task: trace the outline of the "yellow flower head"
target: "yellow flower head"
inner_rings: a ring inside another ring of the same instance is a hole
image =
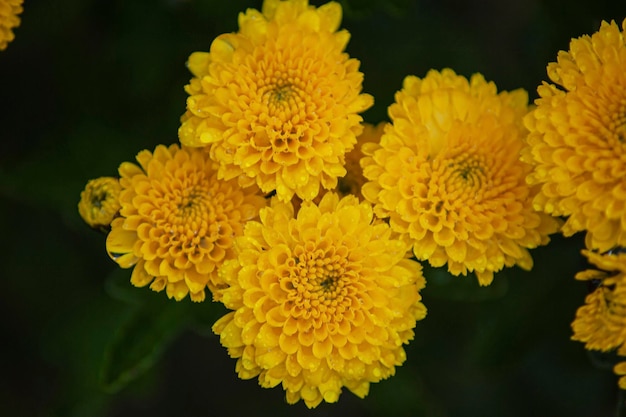
[[[535,208],[557,216],[569,216],[561,231],[567,236],[587,229],[587,247],[604,252],[617,245],[626,246],[626,38],[615,22],[610,23],[602,22],[599,32],[571,40],[569,52],[559,51],[556,63],[550,63],[547,68],[548,75],[554,84],[544,83],[538,89],[537,108],[524,119],[530,133],[528,140],[530,148],[524,154],[524,160],[535,165],[534,171],[529,177],[529,183],[541,185],[541,189],[534,199]],[[626,19],[621,26],[626,31]]]
[[[576,279],[581,280],[593,281],[597,288],[586,297],[585,304],[577,310],[576,317],[572,324],[573,334],[572,339],[585,343],[585,349],[607,351],[620,347],[620,354],[626,355],[626,347],[624,343],[626,339],[626,253],[614,253],[610,252],[602,254],[586,250],[583,252],[591,263],[601,270],[588,270],[580,272],[576,275]]]
[[[20,22],[19,14],[21,14],[23,10],[22,4],[24,0],[0,0],[0,51],[5,50],[10,42],[14,39],[13,29],[19,26]]]
[[[232,246],[235,237],[242,234],[245,222],[257,217],[259,209],[265,205],[265,201],[256,188],[240,189],[235,181],[218,180],[214,165],[201,150],[158,145],[153,153],[145,150],[136,155],[139,165],[128,162],[122,163],[119,168],[121,190],[120,199],[120,216],[112,222],[106,245],[110,256],[123,268],[134,267],[131,277],[131,283],[140,288],[151,283],[150,288],[157,292],[166,289],[168,297],[181,300],[189,293],[192,301],[204,301],[206,286],[212,291],[214,298],[219,299],[219,290],[224,286],[217,276],[217,267],[235,255]]]
[[[531,167],[518,159],[526,135],[521,120],[527,110],[527,94],[522,90],[498,93],[495,85],[476,73],[469,81],[448,68],[440,72],[431,70],[424,79],[408,75],[389,110],[392,124],[386,129],[379,144],[373,143],[363,145],[364,157],[361,162],[365,177],[371,181],[362,187],[363,196],[375,205],[376,215],[389,218],[392,229],[408,237],[412,242],[415,256],[437,267],[447,263],[449,272],[456,275],[474,271],[481,285],[491,284],[493,273],[507,266],[517,265],[525,269],[532,268],[532,259],[527,249],[548,243],[547,235],[556,231],[558,224],[550,216],[533,212],[530,199],[532,193],[524,179]]]
[[[78,208],[79,213],[85,222],[90,226],[96,228],[108,228],[120,209],[119,196],[121,189],[120,183],[117,178],[109,177],[101,177],[89,181],[81,193]]]
[[[282,383],[288,403],[295,403],[302,398],[308,407],[316,407],[321,401],[336,402],[344,386],[360,397],[367,395],[370,383],[379,381],[394,374],[396,366],[400,366],[406,357],[403,345],[413,338],[413,327],[427,313],[418,292],[425,284],[420,265],[407,257],[408,244],[391,238],[391,230],[385,222],[375,222],[371,205],[351,195],[340,199],[336,193],[326,193],[318,205],[305,201],[294,219],[293,205],[273,199],[272,206],[261,210],[259,222],[247,222],[243,236],[236,239],[237,258],[220,267],[220,275],[230,287],[224,291],[222,302],[232,311],[216,322],[213,328],[231,356],[238,359],[236,368],[240,377],[246,379],[258,376],[262,387],[273,387]]]
[[[316,197],[321,186],[327,189],[335,188],[338,178],[345,174],[344,157],[355,145],[357,136],[362,130],[360,113],[373,105],[373,97],[361,93],[363,75],[358,70],[360,63],[343,52],[350,36],[346,30],[338,30],[342,11],[339,3],[331,2],[316,9],[305,0],[264,0],[262,13],[251,8],[239,16],[239,32],[220,35],[213,41],[209,53],[196,52],[189,57],[188,65],[194,76],[186,90],[190,96],[179,132],[180,142],[187,146],[208,147],[212,159],[219,162],[219,177],[229,179],[237,177],[240,184],[245,187],[255,183],[265,192],[275,191],[281,200],[290,201],[295,192],[302,200],[311,200]]]

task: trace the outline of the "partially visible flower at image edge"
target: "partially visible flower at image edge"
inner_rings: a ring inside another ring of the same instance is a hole
[[[396,93],[395,102],[389,108],[391,124],[387,126],[379,143],[367,143],[362,146],[365,157],[361,160],[364,175],[369,181],[362,188],[363,197],[374,204],[377,216],[389,219],[391,228],[413,242],[413,252],[418,260],[427,260],[434,267],[446,266],[453,276],[473,272],[481,285],[490,285],[494,272],[516,265],[527,270],[532,269],[533,261],[528,249],[549,243],[548,235],[557,231],[559,222],[544,213],[537,213],[530,204],[534,192],[526,183],[525,178],[532,166],[518,160],[526,134],[521,120],[527,111],[527,93],[522,90],[498,93],[494,83],[486,81],[482,75],[474,74],[469,80],[450,69],[440,71],[430,70],[423,79],[413,76],[406,77],[401,90]]]
[[[335,189],[338,177],[345,175],[344,156],[356,145],[356,137],[362,132],[362,118],[359,114],[373,105],[373,96],[361,93],[363,74],[358,71],[360,63],[343,52],[351,35],[345,30],[338,30],[342,15],[340,3],[330,2],[317,8],[309,6],[307,0],[265,0],[261,12],[251,8],[239,15],[239,32],[219,35],[212,43],[209,52],[195,52],[189,57],[188,67],[194,76],[186,87],[188,94],[186,113],[182,116],[179,131],[180,142],[187,146],[207,147],[213,160],[219,163],[219,176],[226,179],[236,178],[244,188],[256,183],[265,193],[275,191],[280,200],[289,201],[295,195],[304,200],[313,200],[322,189]]]
[[[252,221],[246,224],[244,235],[236,239],[237,258],[224,263],[218,273],[230,287],[224,291],[222,302],[232,311],[217,321],[213,328],[232,358],[237,358],[236,371],[243,380],[258,377],[261,386],[268,388],[282,384],[288,403],[293,404],[302,399],[309,408],[315,407],[323,401],[336,402],[344,386],[361,398],[368,394],[370,384],[391,376],[407,357],[403,346],[413,338],[416,322],[427,315],[419,291],[425,284],[420,264],[408,257],[408,243],[391,238],[391,231],[385,222],[375,221],[371,205],[352,196],[340,198],[335,192],[325,194],[318,205],[305,201],[295,217],[292,204],[273,198],[271,206],[260,210],[260,222]]]
[[[605,352],[616,350],[619,356],[626,356],[626,253],[610,251],[605,253],[599,253],[588,250],[583,250],[583,254],[588,258],[589,262],[598,268],[579,272],[575,278],[579,280],[591,282],[596,288],[585,298],[585,304],[578,309],[572,325],[573,334],[572,339],[584,343],[586,349]],[[626,369],[626,362],[616,364],[614,369],[615,373],[622,376],[619,381],[620,388],[626,389]]]
[[[22,4],[24,0],[0,0],[0,51],[5,50],[10,42],[16,37],[12,30],[20,25],[20,18],[19,16],[23,10]]]
[[[120,195],[120,215],[111,223],[111,230],[106,241],[107,250],[112,259],[123,268],[134,268],[131,275],[131,283],[139,288],[150,284],[153,291],[166,290],[167,296],[178,301],[189,295],[192,301],[199,302],[205,300],[205,288],[209,288],[215,299],[219,299],[223,283],[218,279],[217,269],[224,261],[234,256],[232,245],[235,237],[243,234],[243,225],[248,221],[257,217],[259,209],[265,205],[266,201],[257,188],[240,189],[236,182],[219,180],[213,163],[201,150],[181,148],[177,145],[158,145],[153,153],[147,150],[141,151],[136,158],[140,165],[124,161],[119,167],[120,181],[122,188]]]
[[[562,229],[565,237],[586,229],[586,247],[604,252],[617,245],[626,246],[626,54],[626,18],[622,24],[623,32],[615,22],[602,22],[598,32],[571,40],[569,51],[560,51],[556,61],[548,65],[547,72],[552,83],[544,82],[537,90],[540,97],[535,102],[537,107],[524,120],[530,132],[528,139],[529,147],[523,154],[524,160],[536,166],[528,179],[530,183],[540,186],[540,191],[534,198],[533,204],[538,209],[556,216],[569,216]]]
[[[87,182],[85,188],[81,193],[78,205],[78,210],[81,217],[89,226],[106,230],[110,225],[120,208],[119,197],[121,190],[121,186],[117,178],[109,177],[100,177]]]

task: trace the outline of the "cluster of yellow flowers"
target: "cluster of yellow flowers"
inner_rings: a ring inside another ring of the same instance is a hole
[[[189,95],[179,131],[179,143],[139,152],[136,163],[125,162],[119,166],[119,178],[101,178],[88,183],[78,208],[88,225],[110,228],[105,244],[110,257],[123,268],[132,268],[131,284],[166,292],[169,298],[204,301],[207,292],[230,311],[212,327],[230,356],[237,359],[236,370],[241,378],[257,378],[264,388],[282,384],[289,404],[303,400],[308,407],[337,401],[343,387],[364,398],[371,383],[390,377],[406,358],[404,347],[414,336],[413,328],[427,314],[419,292],[426,284],[419,261],[446,268],[453,276],[474,273],[481,285],[490,285],[496,272],[516,265],[529,271],[534,263],[528,250],[549,243],[549,235],[559,231],[563,222],[555,216],[569,216],[562,233],[588,230],[589,257],[603,256],[597,265],[621,270],[618,275],[607,275],[582,316],[581,332],[592,332],[590,348],[610,349],[618,345],[595,341],[608,331],[600,328],[605,319],[618,327],[623,313],[618,309],[619,279],[626,270],[622,255],[596,254],[625,244],[626,161],[626,45],[617,25],[604,23],[598,35],[572,43],[572,52],[559,54],[559,62],[548,67],[550,77],[567,91],[548,84],[541,85],[536,107],[529,107],[526,91],[501,92],[478,73],[468,79],[449,69],[429,72],[423,79],[408,75],[389,110],[390,122],[366,124],[360,114],[373,105],[373,97],[363,93],[359,61],[344,53],[350,34],[339,29],[343,9],[334,1],[315,8],[305,0],[265,0],[261,11],[250,9],[239,15],[239,32],[217,36],[207,52],[194,52],[187,63],[193,77],[185,89]],[[597,300],[613,302],[608,309],[595,308]]]

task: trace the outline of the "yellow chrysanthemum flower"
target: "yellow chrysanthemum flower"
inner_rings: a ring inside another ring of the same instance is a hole
[[[582,251],[590,262],[601,270],[587,270],[577,273],[576,279],[597,282],[597,288],[586,297],[585,304],[577,310],[576,317],[572,324],[573,334],[572,339],[585,343],[585,348],[591,350],[609,351],[618,348],[626,355],[626,347],[624,343],[626,339],[626,253],[607,253],[601,254],[587,250]]]
[[[238,358],[236,369],[240,377],[246,379],[258,376],[262,387],[284,386],[288,404],[302,399],[310,409],[322,401],[336,402],[344,386],[361,398],[368,394],[370,384],[391,376],[406,359],[403,345],[413,338],[415,323],[427,314],[418,291],[425,285],[420,265],[407,257],[408,244],[391,238],[391,231],[387,223],[374,221],[372,206],[350,195],[341,199],[333,192],[324,195],[319,205],[305,201],[294,219],[293,205],[274,199],[271,207],[261,209],[260,222],[247,222],[243,236],[236,239],[237,258],[224,264],[220,269],[220,277],[231,286],[224,293],[222,302],[232,311],[216,322],[213,328],[232,357]]]
[[[192,301],[204,301],[206,286],[212,291],[214,298],[219,299],[219,290],[224,286],[218,277],[217,268],[226,260],[234,257],[233,238],[242,234],[244,223],[257,217],[259,209],[265,205],[265,199],[256,188],[240,189],[235,181],[218,180],[215,166],[201,150],[158,145],[153,153],[145,150],[136,155],[139,165],[128,162],[122,163],[119,168],[121,190],[120,199],[120,216],[112,222],[106,245],[110,256],[123,268],[134,267],[131,277],[131,284],[140,287],[148,285],[155,291],[166,289],[168,297],[181,300],[189,293]]]
[[[19,26],[20,22],[19,16],[23,10],[22,4],[24,0],[0,0],[0,51],[5,50],[10,42],[14,39],[15,35],[14,34],[13,29]]]
[[[560,51],[556,63],[550,63],[547,68],[548,75],[554,84],[544,83],[537,89],[540,98],[536,100],[536,109],[526,117],[525,121],[530,133],[528,140],[530,148],[524,155],[524,160],[535,165],[534,172],[529,177],[529,183],[541,185],[541,190],[534,198],[534,207],[556,216],[569,216],[561,231],[567,236],[587,229],[587,247],[604,252],[617,245],[626,246],[626,38],[615,22],[609,23],[603,22],[597,33],[571,40],[569,52]],[[621,26],[626,31],[626,19]]]
[[[119,196],[121,189],[120,184],[117,178],[109,177],[100,177],[100,178],[89,180],[81,194],[78,209],[79,213],[84,221],[90,226],[96,228],[108,228],[120,209]]]
[[[532,268],[532,259],[527,249],[549,242],[547,235],[557,230],[558,223],[548,215],[534,212],[531,206],[532,191],[524,180],[531,167],[518,159],[526,133],[521,120],[527,111],[527,94],[522,90],[498,93],[495,85],[477,73],[468,80],[448,68],[440,72],[431,70],[424,79],[408,75],[389,110],[392,124],[387,127],[379,144],[373,143],[363,145],[364,157],[361,162],[365,177],[371,180],[362,187],[363,196],[375,205],[376,215],[389,218],[392,229],[408,237],[413,243],[413,251],[418,260],[427,260],[436,268],[447,263],[449,272],[456,275],[474,271],[481,285],[491,284],[493,273],[507,266],[517,265],[525,269]]]
[[[244,188],[255,183],[265,192],[275,191],[281,200],[290,201],[294,193],[303,200],[311,200],[317,196],[320,186],[329,190],[336,186],[338,177],[345,175],[344,155],[355,146],[356,138],[362,131],[362,117],[358,114],[373,105],[373,97],[361,93],[363,76],[359,70],[359,62],[343,53],[350,36],[346,30],[337,30],[340,24],[342,11],[339,3],[331,2],[317,8],[309,6],[307,0],[264,0],[262,12],[250,8],[239,16],[239,32],[220,35],[213,41],[209,53],[196,52],[189,57],[188,66],[194,76],[186,90],[190,96],[179,132],[180,141],[185,145],[197,147],[208,146],[212,159],[220,163],[219,174],[221,178],[236,178]]]

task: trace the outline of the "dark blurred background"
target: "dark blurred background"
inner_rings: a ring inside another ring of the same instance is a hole
[[[130,271],[117,268],[104,251],[105,236],[85,226],[76,211],[79,195],[88,179],[115,174],[120,161],[132,160],[139,150],[176,142],[179,119],[185,108],[184,86],[191,77],[184,64],[191,51],[207,50],[216,35],[237,30],[237,14],[249,7],[260,9],[260,0],[137,0],[131,1],[27,0],[15,40],[0,55],[0,230],[2,237],[0,272],[0,328],[2,351],[0,358],[0,416],[84,416],[88,417],[165,416],[434,416],[438,417],[539,416],[599,417],[616,415],[619,394],[609,355],[590,355],[580,343],[571,341],[570,324],[588,289],[572,277],[586,265],[581,257],[582,237],[554,238],[550,246],[534,250],[535,268],[531,273],[512,268],[497,275],[492,286],[480,289],[472,277],[454,278],[439,270],[425,270],[429,286],[422,292],[429,316],[417,324],[415,340],[407,347],[408,359],[393,378],[374,385],[364,401],[345,391],[337,404],[323,404],[311,412],[302,404],[286,406],[282,389],[261,389],[256,380],[240,381],[234,371],[234,364],[209,327],[223,311],[218,304],[168,301],[165,295],[130,286]],[[524,88],[534,100],[537,85],[546,79],[545,67],[575,37],[596,32],[602,19],[621,22],[626,16],[626,4],[621,0],[570,1],[560,0],[421,0],[345,0],[343,26],[353,34],[347,52],[361,60],[365,91],[374,95],[377,104],[363,115],[371,124],[386,119],[386,110],[405,75],[424,76],[428,69],[449,67],[466,76],[479,71],[503,90]]]

